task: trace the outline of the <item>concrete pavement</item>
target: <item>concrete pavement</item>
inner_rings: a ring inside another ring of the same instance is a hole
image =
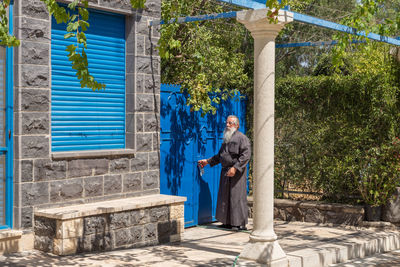
[[[54,266],[157,266],[163,267],[176,266],[233,266],[237,257],[248,240],[250,231],[239,232],[218,228],[219,223],[206,225],[185,229],[184,238],[181,243],[160,245],[151,247],[69,256],[57,256],[36,251],[31,251],[3,256],[0,256],[0,266],[41,266],[45,267]],[[288,222],[275,221],[274,229],[279,239],[279,243],[288,256],[290,267],[345,266],[362,266],[360,265],[332,265],[358,258],[365,258],[376,253],[375,257],[383,263],[391,261],[393,265],[370,265],[373,266],[400,266],[400,261],[392,258],[400,255],[395,253],[378,255],[384,252],[393,251],[400,249],[400,231],[393,229],[343,227],[320,225],[313,223]],[[251,229],[252,225],[250,223],[247,228]]]

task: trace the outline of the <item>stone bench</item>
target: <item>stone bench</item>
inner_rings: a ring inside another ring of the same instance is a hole
[[[181,240],[184,228],[184,202],[186,198],[182,197],[156,194],[144,196],[70,206],[58,208],[35,210],[34,215],[34,228],[35,238],[34,245],[35,249],[53,253],[57,255],[67,255],[84,252],[103,251],[127,248],[140,247],[170,242],[177,242]]]

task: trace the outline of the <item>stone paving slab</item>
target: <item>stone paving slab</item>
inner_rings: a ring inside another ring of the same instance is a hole
[[[83,254],[71,256],[57,256],[36,251],[20,253],[0,257],[0,266],[41,266],[45,267],[54,266],[151,266],[159,267],[206,266],[232,266],[243,247],[248,242],[250,230],[239,232],[218,228],[219,223],[185,229],[183,242],[175,244],[169,244],[143,248],[130,249],[92,254]],[[399,232],[394,230],[383,230],[348,227],[347,228],[326,226],[310,223],[288,222],[275,221],[275,230],[282,248],[291,257],[298,256],[297,261],[291,261],[291,266],[301,266],[305,267],[329,265],[329,260],[340,255],[344,257],[342,261],[346,260],[350,256],[365,256],[366,251],[371,250],[369,246],[374,244],[380,247],[385,243],[375,241],[390,236],[399,236]],[[307,254],[312,262],[310,266],[306,266]],[[396,239],[392,238],[392,242],[395,246]],[[251,229],[251,224],[247,227]],[[320,259],[315,262],[315,258]]]

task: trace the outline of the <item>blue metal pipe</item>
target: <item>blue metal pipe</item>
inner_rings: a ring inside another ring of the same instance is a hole
[[[282,48],[299,47],[311,47],[320,46],[335,45],[339,42],[336,41],[321,41],[317,42],[308,42],[294,43],[276,44],[276,48]],[[365,41],[353,40],[352,43],[365,43]]]
[[[293,17],[294,21],[305,23],[316,26],[343,32],[358,36],[364,36],[372,40],[388,43],[393,45],[400,46],[400,39],[397,39],[373,33],[366,34],[364,31],[359,31],[355,28],[343,25],[325,20],[295,12],[290,11],[293,13]],[[231,18],[236,17],[237,11],[232,11],[223,13],[194,16],[181,17],[176,19],[172,19],[167,22],[158,20],[150,21],[149,26],[174,23],[183,23],[199,21],[210,20],[225,18]],[[261,0],[217,0],[219,1],[228,3],[247,8],[254,9],[258,9],[265,8],[265,1]]]
[[[167,22],[163,20],[157,20],[149,21],[149,26],[152,26],[166,24],[171,24],[176,22],[179,23],[183,23],[200,21],[209,20],[219,19],[228,18],[236,18],[236,12],[234,11],[230,11],[232,12],[228,12],[220,13],[203,15],[193,16],[181,17],[176,19],[172,19]]]

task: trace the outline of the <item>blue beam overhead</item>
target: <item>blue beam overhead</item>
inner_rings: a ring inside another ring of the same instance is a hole
[[[243,7],[251,9],[259,9],[266,8],[266,0],[216,0],[218,1],[227,3],[241,7]],[[279,1],[280,4],[281,2],[281,0],[277,0]]]
[[[318,42],[306,42],[296,43],[292,43],[276,44],[276,48],[283,48],[300,47],[309,47],[324,46],[335,45],[339,42],[335,41],[320,41]],[[357,40],[353,40],[352,43],[365,43],[365,41]]]
[[[291,11],[293,14],[293,20],[304,23],[337,31],[345,32],[354,35],[360,36],[364,36],[372,40],[383,42],[394,45],[400,46],[400,39],[397,38],[393,38],[372,33],[367,34],[363,31],[359,31],[355,28],[350,27],[329,21]],[[166,22],[158,20],[150,21],[149,26],[172,23],[176,21],[176,19],[178,23],[182,23],[217,19],[226,18],[230,18],[235,17],[237,12],[233,11],[224,13],[204,15],[183,17],[175,19],[171,19],[170,21]],[[253,9],[257,9],[266,8],[265,4],[265,0],[217,0],[219,1],[228,3],[242,7]]]
[[[157,25],[168,24],[176,22],[179,23],[183,23],[199,21],[210,20],[226,18],[236,18],[236,16],[237,12],[233,11],[232,12],[228,12],[212,14],[194,16],[182,17],[176,19],[172,19],[167,22],[158,20],[149,21],[149,26]]]
[[[357,29],[336,23],[328,21],[307,15],[291,11],[294,15],[293,17],[294,21],[302,22],[305,23],[325,28],[334,30],[348,33],[353,35],[362,36],[368,37],[369,39],[387,43],[395,45],[400,47],[400,40],[393,38],[379,35],[374,33],[369,33],[367,36],[366,33],[362,31],[358,31]],[[233,4],[241,7],[253,9],[257,9],[266,8],[266,0],[219,0],[217,1]]]
[[[363,31],[359,31],[355,28],[350,27],[336,23],[328,21],[314,17],[295,12],[293,12],[293,20],[296,21],[305,23],[325,28],[334,30],[348,33],[354,35],[367,37],[372,40],[383,42],[395,45],[400,46],[400,40],[393,38],[373,33],[369,33],[368,35]]]
[[[259,9],[266,8],[266,1],[264,0],[218,0],[218,1],[227,3],[242,7],[248,8],[251,9]]]

